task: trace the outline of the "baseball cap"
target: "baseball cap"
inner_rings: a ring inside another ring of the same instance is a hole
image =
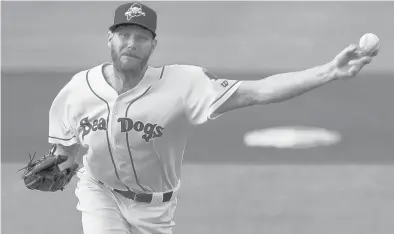
[[[113,25],[109,27],[109,30],[112,31],[118,26],[131,24],[134,25],[138,25],[147,29],[153,33],[154,37],[156,37],[157,19],[157,15],[155,11],[151,8],[143,4],[136,2],[133,2],[124,4],[118,6],[115,12],[114,21]]]

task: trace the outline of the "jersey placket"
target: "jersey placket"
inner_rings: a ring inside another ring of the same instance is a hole
[[[121,173],[121,171],[120,167],[116,164],[116,159],[118,158],[115,156],[119,154],[120,138],[119,140],[120,134],[117,132],[121,130],[116,128],[118,119],[119,118],[120,110],[124,109],[123,106],[122,99],[118,98],[114,101],[110,117],[109,124],[109,136],[112,148],[113,148],[114,155],[113,153],[113,159],[115,162],[117,171]]]
[[[114,126],[119,126],[118,119],[120,116],[127,117],[126,113],[134,101],[136,101],[140,97],[133,98],[135,99],[126,105],[125,103],[126,95],[122,100],[122,94],[114,101],[110,117],[109,136],[112,143],[113,153],[113,159],[116,166],[116,170],[118,171],[119,179],[125,186],[129,189],[128,187],[122,179],[121,173],[124,173],[118,165],[120,160],[125,160],[132,164],[134,176],[137,184],[143,191],[147,191],[139,182],[137,173],[136,173],[134,164],[132,156],[130,152],[128,141],[129,141],[128,136],[128,132],[125,133],[126,137],[121,133],[121,129]],[[121,146],[121,137],[125,137],[126,146]],[[142,93],[145,94],[146,92]]]
[[[142,97],[150,90],[151,86],[147,87],[149,88],[142,89],[135,95],[129,95],[124,97],[124,102],[128,104],[126,104],[117,110],[125,111],[124,112],[124,116],[121,117],[129,118],[130,109],[133,105],[133,103],[137,101]],[[125,136],[127,152],[125,152],[129,157],[129,164],[130,162],[133,168],[134,177],[135,181],[140,188],[144,191],[148,190],[140,183],[136,169],[134,164],[134,160],[132,154],[130,150],[129,139],[129,133],[130,132],[126,131]],[[114,108],[116,103],[115,101]]]

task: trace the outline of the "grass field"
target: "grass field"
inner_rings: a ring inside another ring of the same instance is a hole
[[[185,165],[179,204],[176,214],[176,223],[175,234],[186,233],[190,234],[221,233],[253,234],[257,233],[276,234],[317,234],[389,234],[394,232],[394,225],[392,221],[394,206],[394,166],[348,165],[315,166],[289,165],[254,166],[216,165]],[[75,179],[65,191],[54,194],[26,191],[15,172],[22,164],[4,164],[2,168],[2,234],[56,234],[81,233],[80,213],[75,209],[78,200],[74,197]]]
[[[394,224],[392,220],[394,213],[394,171],[393,158],[394,127],[392,123],[394,112],[390,103],[394,98],[394,81],[390,75],[365,74],[356,81],[331,84],[298,98],[280,104],[250,108],[228,114],[199,128],[191,137],[186,151],[180,200],[176,216],[177,226],[174,233],[202,234],[209,233],[326,234],[390,234],[394,232]],[[53,98],[71,74],[44,73],[14,74],[2,73],[2,165],[1,169],[2,187],[2,234],[52,234],[81,233],[80,215],[75,208],[77,201],[74,194],[75,180],[65,192],[52,194],[28,191],[24,187],[17,170],[25,165],[28,153],[44,154],[49,148],[46,142],[48,115],[48,109]],[[307,150],[283,150],[248,148],[242,143],[243,134],[252,129],[295,124],[321,127],[339,131],[344,139],[339,145]],[[254,79],[258,76],[242,75],[242,79]]]

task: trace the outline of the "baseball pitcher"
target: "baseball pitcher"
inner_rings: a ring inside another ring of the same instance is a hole
[[[75,191],[78,201],[77,209],[81,212],[83,230],[85,234],[126,234],[134,233],[151,234],[171,234],[175,224],[174,215],[177,204],[177,196],[181,182],[181,168],[184,151],[188,136],[194,128],[231,110],[244,107],[279,102],[295,97],[329,82],[356,76],[365,64],[370,63],[375,55],[362,53],[356,45],[351,45],[338,54],[334,59],[326,64],[302,71],[275,75],[257,80],[232,80],[215,77],[202,67],[188,65],[171,65],[156,67],[148,65],[148,61],[156,46],[157,13],[148,6],[134,2],[120,5],[115,11],[114,24],[109,28],[108,43],[112,60],[75,74],[56,96],[49,110],[49,136],[48,140],[52,147],[48,154],[36,161],[31,159],[23,176],[26,187],[33,190],[48,191],[63,190],[76,174],[78,181]],[[80,148],[87,148],[87,153],[83,157],[83,165],[76,165],[76,157]]]

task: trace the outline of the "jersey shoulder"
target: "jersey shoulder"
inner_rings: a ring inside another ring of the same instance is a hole
[[[178,82],[182,83],[187,82],[187,83],[194,82],[200,79],[200,80],[205,78],[205,69],[202,67],[194,65],[172,64],[164,67],[163,78],[174,82]]]
[[[165,69],[171,71],[171,72],[186,73],[193,74],[198,73],[204,70],[204,68],[199,66],[194,65],[178,64],[173,64],[165,66]]]
[[[85,92],[82,91],[87,88],[86,76],[89,70],[92,70],[90,69],[85,69],[87,70],[82,70],[73,74],[71,77],[63,86],[59,91],[56,96],[53,102],[53,104],[57,103],[58,102],[70,102],[76,100],[74,99],[79,99],[80,94]]]
[[[95,71],[101,69],[102,65],[103,64],[101,64],[94,67],[88,69],[82,70],[81,70],[78,72],[73,74],[69,80],[63,87],[60,92],[69,92],[73,93],[77,92],[78,93],[82,90],[80,89],[85,89],[87,86],[87,80],[86,82],[87,75],[93,71]]]
[[[81,83],[85,81],[85,77],[88,70],[82,70],[84,71],[80,71],[72,75],[71,77],[62,88],[60,92],[65,91],[70,91],[74,89],[74,87],[77,87],[82,84]]]

